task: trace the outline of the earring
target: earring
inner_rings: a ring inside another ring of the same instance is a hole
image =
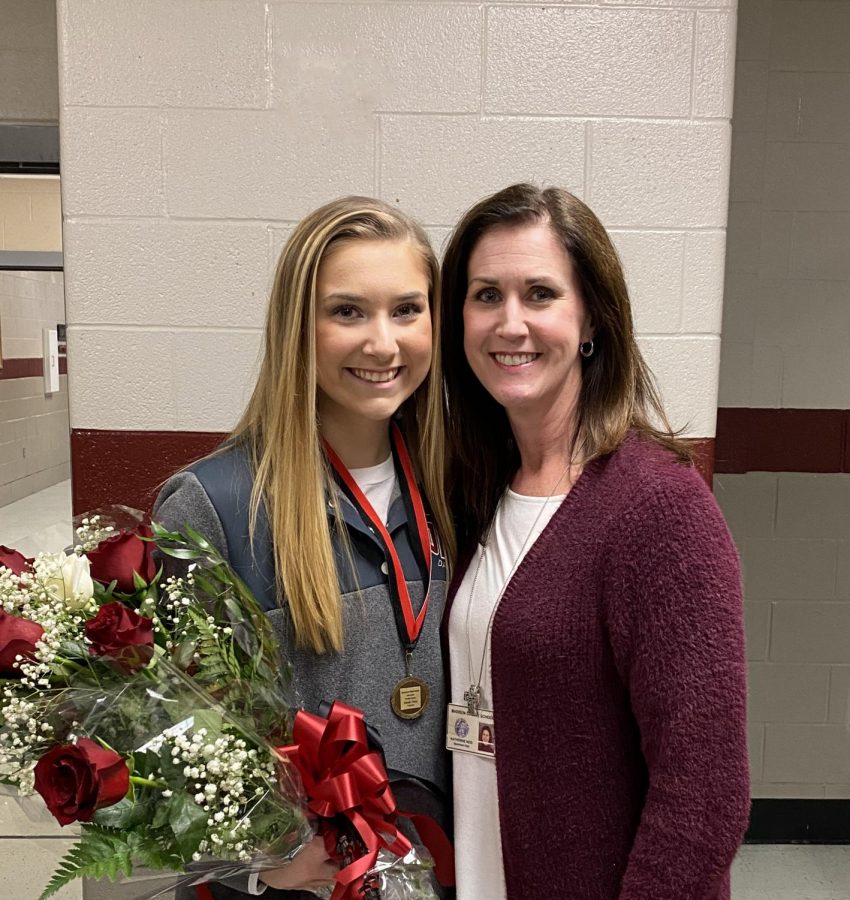
[[[594,352],[594,342],[591,338],[591,340],[580,343],[579,348],[580,353],[582,357],[587,358],[591,357]]]

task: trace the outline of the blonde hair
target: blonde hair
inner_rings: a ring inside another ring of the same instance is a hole
[[[402,407],[399,423],[432,510],[439,536],[450,559],[454,552],[454,532],[444,493],[444,407],[440,344],[440,299],[438,263],[424,230],[404,214],[379,200],[357,196],[338,199],[309,214],[294,230],[278,260],[266,321],[264,353],[259,376],[247,408],[227,441],[247,447],[254,473],[249,520],[252,541],[261,504],[265,505],[274,551],[278,587],[286,597],[297,642],[319,653],[342,650],[343,636],[340,594],[325,497],[326,484],[333,485],[322,448],[317,418],[316,345],[316,284],[319,267],[330,249],[346,241],[407,241],[421,256],[428,274],[433,340],[432,363],[428,377]],[[338,528],[352,559],[335,489],[330,491]]]

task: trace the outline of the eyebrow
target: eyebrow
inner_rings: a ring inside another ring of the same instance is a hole
[[[323,297],[321,302],[327,302],[366,303],[371,302],[369,298],[362,295],[346,292],[334,292]],[[418,291],[414,291],[398,295],[392,299],[396,302],[408,302],[418,300],[426,301],[427,297],[424,293]]]
[[[538,275],[540,276],[533,276],[525,279],[524,282],[527,285],[544,282],[551,282],[555,280],[554,276]],[[495,278],[489,278],[481,276],[476,276],[473,278],[469,279],[469,285],[476,281],[488,285],[499,285],[499,279]]]

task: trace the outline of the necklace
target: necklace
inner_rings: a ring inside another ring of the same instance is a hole
[[[573,464],[569,461],[538,511],[499,591],[495,603],[488,619],[477,680],[474,673],[470,623],[471,614],[474,604],[476,584],[489,546],[492,530],[502,505],[504,495],[500,499],[480,550],[470,590],[470,594],[465,621],[470,682],[470,687],[464,694],[468,715],[477,716],[480,710],[481,686],[488,647],[490,640],[494,618],[506,589],[524,556],[528,544],[543,513]]]

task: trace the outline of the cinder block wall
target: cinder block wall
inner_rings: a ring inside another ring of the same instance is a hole
[[[271,265],[291,224],[317,204],[349,191],[378,195],[418,216],[439,245],[464,208],[484,194],[519,178],[564,185],[589,201],[613,232],[632,281],[643,344],[659,378],[674,419],[696,437],[714,438],[736,12],[730,0],[656,0],[605,4],[392,2],[254,2],[250,0],[59,0],[59,31],[63,197],[74,466],[79,471],[125,457],[154,429],[184,436],[225,432],[234,424],[252,382]],[[75,479],[76,509],[109,499],[80,488]],[[121,374],[122,391],[104,390],[106,372]],[[98,482],[130,492],[118,475]],[[165,470],[144,474],[144,485],[157,483]]]
[[[804,435],[789,424],[770,439],[753,432],[751,456],[757,469],[760,440],[812,445],[811,471],[716,475],[716,494],[740,546],[745,570],[750,669],[750,739],[755,797],[850,798],[850,473],[850,445],[840,423],[850,421],[850,122],[850,3],[824,0],[740,0],[727,262],[719,400],[722,407],[804,411],[793,420],[812,430]],[[776,447],[764,447],[770,457],[777,458]]]
[[[60,390],[51,394],[44,394],[44,376],[4,377],[14,367],[19,370],[21,363],[40,362],[43,356],[42,329],[65,321],[62,272],[0,272],[0,328],[4,365],[0,366],[0,523],[3,517],[2,506],[69,478],[70,471],[67,375],[60,375]]]
[[[0,0],[0,122],[55,123],[58,119],[58,80],[55,0]],[[31,490],[46,486],[45,476],[28,470],[20,441],[33,450],[27,455],[31,464],[41,453],[43,462],[53,451],[44,445],[55,438],[54,423],[64,415],[64,475],[67,479],[68,457],[67,436],[68,424],[66,376],[61,376],[62,391],[45,400],[42,378],[0,378],[0,523],[3,515],[2,506]],[[24,900],[35,900],[40,894],[50,873],[70,846],[69,829],[62,829],[48,817],[33,821],[10,798],[0,795],[0,896]],[[7,359],[41,357],[41,316],[55,324],[64,320],[62,309],[61,274],[33,273],[27,279],[17,273],[0,273],[0,313],[3,354]],[[0,250],[61,250],[57,187],[40,180],[36,192],[17,182],[12,200],[6,179],[0,198]],[[83,893],[80,884],[73,884],[56,894],[57,900],[79,900]],[[3,480],[10,477],[10,468],[16,476],[12,488]],[[44,214],[54,218],[48,226]],[[35,410],[36,419],[26,418]]]
[[[0,507],[68,478],[70,473],[69,427],[67,376],[60,375],[60,391],[45,396],[40,364],[43,357],[42,329],[65,322],[62,272],[0,272],[0,438]],[[59,178],[0,176],[0,250],[43,251],[62,252]]]
[[[588,200],[615,234],[633,287],[641,337],[674,418],[694,437],[714,438],[726,218],[735,19],[734,0],[624,0],[614,3],[289,2],[249,0],[58,0],[65,262],[75,480],[90,472],[127,501],[122,475],[131,445],[165,466],[163,433],[179,435],[183,454],[233,425],[252,381],[271,266],[292,224],[315,205],[347,192],[376,194],[418,215],[439,245],[463,209],[487,192],[520,178],[564,185]],[[29,879],[46,872],[46,863],[3,853],[3,863],[22,900],[37,896]],[[123,895],[116,888],[89,888],[89,897]],[[74,489],[78,510],[91,505],[92,495]],[[150,489],[165,472],[144,473]]]

